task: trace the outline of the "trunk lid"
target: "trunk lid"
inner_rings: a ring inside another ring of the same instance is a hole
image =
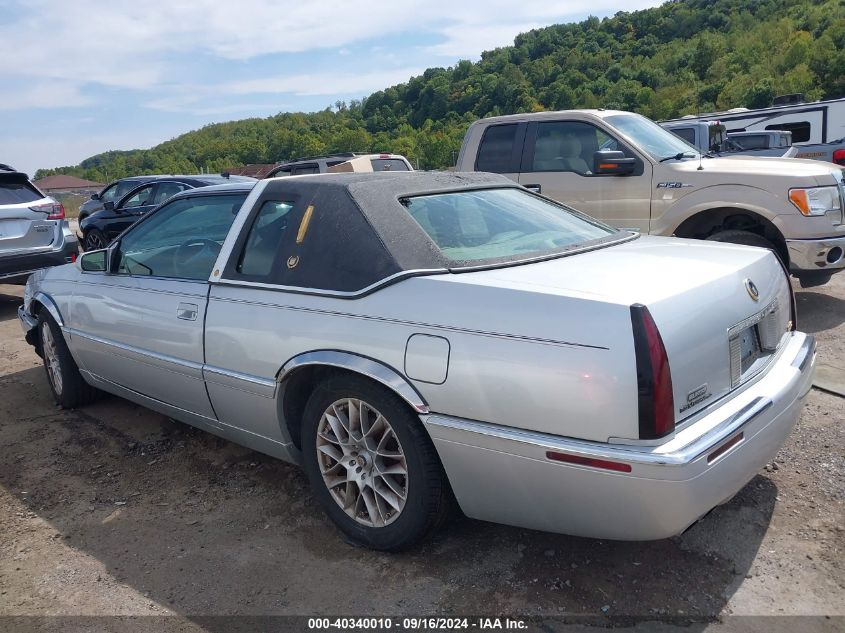
[[[779,348],[791,318],[791,296],[788,280],[775,256],[767,250],[752,247],[669,238],[643,236],[634,241],[600,250],[527,265],[471,273],[476,283],[573,296],[624,305],[642,304],[648,308],[660,332],[669,359],[677,424],[717,400],[762,371]]]
[[[0,172],[0,254],[5,255],[23,254],[48,249],[60,238],[61,220],[47,220],[48,215],[52,212],[53,199],[43,196],[28,180],[27,175],[17,172]]]

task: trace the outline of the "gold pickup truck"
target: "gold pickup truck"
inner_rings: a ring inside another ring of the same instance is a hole
[[[457,163],[457,171],[484,171],[504,174],[526,187],[616,226],[656,235],[715,240],[769,248],[775,252],[804,286],[825,284],[834,273],[845,269],[845,188],[841,166],[813,160],[741,156],[710,157],[648,119],[634,113],[599,109],[520,114],[482,119],[472,124],[466,133]]]

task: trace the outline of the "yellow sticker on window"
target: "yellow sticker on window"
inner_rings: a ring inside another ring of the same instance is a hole
[[[302,244],[305,238],[310,222],[314,209],[314,205],[309,205],[306,210],[301,221],[298,231],[296,240],[296,244]]]

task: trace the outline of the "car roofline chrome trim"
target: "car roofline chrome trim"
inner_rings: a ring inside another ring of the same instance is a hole
[[[282,285],[278,284],[221,278],[210,283],[218,285],[251,287],[297,294],[303,294],[344,299],[353,299],[365,296],[383,287],[410,277],[443,274],[449,274],[448,270],[444,268],[435,268],[433,269],[423,269],[400,271],[382,279],[359,290],[351,291],[341,291]]]
[[[209,277],[209,283],[215,283],[219,282],[225,266],[231,255],[238,238],[244,229],[251,210],[260,198],[268,184],[269,180],[265,179],[257,181],[242,204],[236,216],[222,245]]]
[[[364,356],[338,350],[317,350],[296,355],[287,361],[282,367],[278,376],[278,382],[282,383],[287,379],[297,370],[307,366],[324,366],[342,368],[368,377],[384,385],[396,393],[420,414],[429,414],[429,407],[425,400],[403,375],[396,370],[381,362]]]

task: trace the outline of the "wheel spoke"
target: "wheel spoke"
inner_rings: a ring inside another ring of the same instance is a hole
[[[337,446],[330,444],[326,445],[323,445],[317,448],[320,452],[334,460],[336,463],[340,463],[344,456],[341,450],[337,448]]]
[[[363,499],[366,506],[367,512],[370,518],[370,522],[376,527],[380,527],[384,525],[384,517],[377,503],[375,494],[371,488],[368,488],[361,491],[361,496]]]
[[[374,485],[373,489],[377,495],[386,501],[395,511],[400,511],[402,507],[404,499],[401,498],[388,487],[384,488],[379,488]]]
[[[379,480],[383,482],[394,494],[402,499],[405,499],[405,495],[401,487],[393,480],[391,475],[386,475],[382,474],[378,476]]]
[[[348,443],[349,439],[348,432],[339,418],[332,415],[327,412],[324,417],[338,441],[338,443],[342,445]]]

